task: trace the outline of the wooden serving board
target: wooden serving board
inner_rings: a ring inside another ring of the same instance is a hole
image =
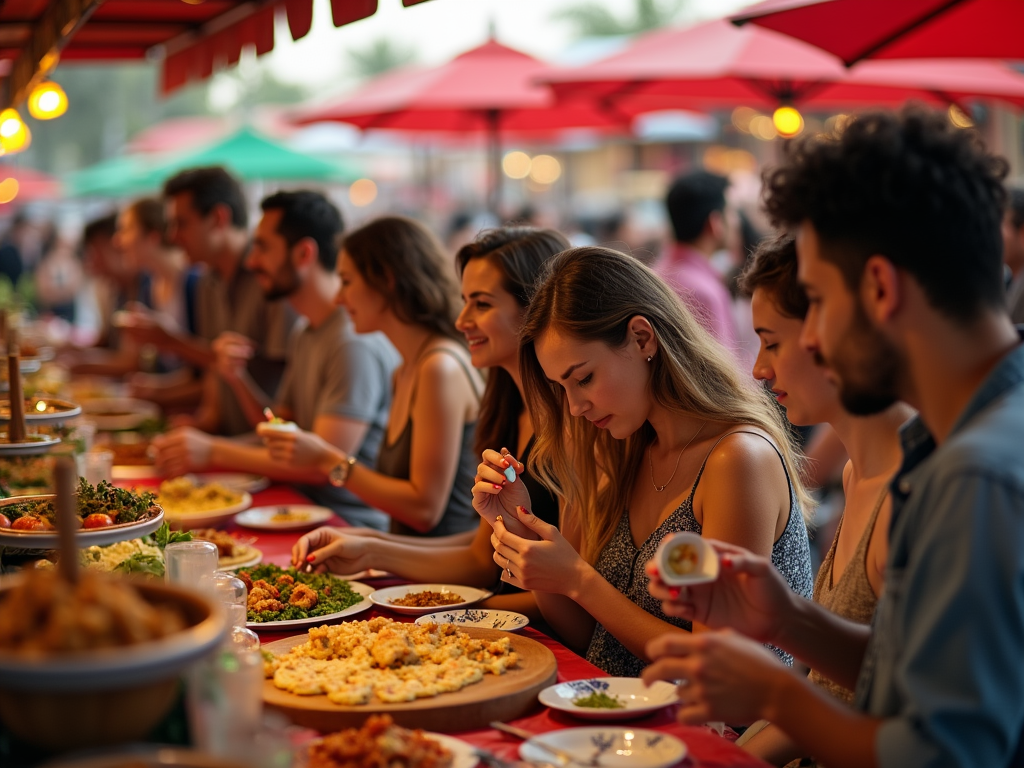
[[[490,721],[515,719],[523,715],[534,706],[538,692],[556,681],[557,664],[553,652],[537,641],[497,630],[467,627],[459,629],[475,638],[494,640],[504,636],[510,637],[512,648],[518,655],[517,667],[499,676],[485,674],[483,679],[458,691],[402,703],[383,703],[375,698],[365,705],[349,706],[334,704],[325,695],[301,696],[281,690],[269,679],[264,681],[263,698],[265,706],[282,713],[296,724],[324,732],[361,726],[369,714],[388,713],[398,725],[444,733],[457,732],[485,727]],[[265,644],[262,649],[277,653],[283,653],[308,640],[305,634]]]

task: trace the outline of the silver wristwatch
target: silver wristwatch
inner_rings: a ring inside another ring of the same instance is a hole
[[[332,486],[339,487],[343,487],[347,482],[350,476],[352,469],[356,463],[356,457],[349,457],[333,467],[329,472],[328,479]]]

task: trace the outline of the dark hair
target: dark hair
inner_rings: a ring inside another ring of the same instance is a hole
[[[155,198],[140,198],[127,206],[126,211],[132,211],[139,225],[145,233],[150,234],[155,233],[159,234],[161,244],[168,245],[166,216],[164,202]]]
[[[220,165],[183,170],[165,182],[163,193],[164,197],[171,197],[186,193],[191,194],[191,205],[203,216],[207,216],[217,205],[225,205],[230,209],[232,225],[237,228],[246,228],[248,224],[248,214],[244,193],[238,181]]]
[[[502,273],[502,288],[515,298],[521,308],[527,307],[536,281],[540,276],[546,263],[554,256],[570,247],[568,240],[557,231],[523,226],[508,226],[501,228],[484,231],[457,252],[456,261],[460,275],[472,259],[485,258]],[[509,373],[500,367],[489,371],[480,409],[474,443],[474,448],[478,454],[488,447],[507,446],[514,451],[518,438],[518,418],[525,406],[521,393]]]
[[[801,320],[806,316],[809,306],[807,297],[797,278],[797,256],[794,237],[789,234],[781,234],[763,240],[755,250],[750,261],[738,279],[739,289],[749,298],[758,287],[770,294],[772,302],[783,315],[790,318]]]
[[[326,269],[333,272],[336,268],[338,251],[337,242],[344,229],[341,213],[323,194],[310,190],[280,191],[261,200],[261,209],[265,212],[276,210],[282,214],[275,230],[285,239],[290,248],[303,238],[310,238],[316,243],[318,250],[318,262]]]
[[[678,177],[669,188],[666,198],[666,207],[676,241],[683,243],[693,242],[701,234],[711,213],[725,210],[725,192],[729,183],[725,177],[705,171],[697,171]]]
[[[1024,189],[1017,187],[1010,187],[1008,190],[1008,210],[1014,230],[1024,226]]]
[[[345,236],[341,245],[367,284],[384,297],[390,310],[403,322],[416,324],[461,342],[462,338],[454,324],[457,291],[453,273],[443,247],[429,230],[417,221],[405,217],[389,216],[376,219]]]
[[[866,260],[881,254],[920,283],[931,305],[953,319],[970,322],[984,309],[1004,308],[1001,223],[1007,193],[1002,183],[1008,168],[1006,161],[987,152],[974,132],[955,128],[943,116],[916,106],[898,113],[880,112],[861,115],[848,124],[838,139],[809,137],[791,142],[783,165],[765,174],[765,208],[775,225],[791,229],[809,220],[822,243],[822,257],[839,267],[850,290],[858,289]]]
[[[98,238],[102,238],[109,239],[113,238],[116,231],[116,213],[112,213],[103,217],[90,221],[83,227],[82,241],[84,245]]]

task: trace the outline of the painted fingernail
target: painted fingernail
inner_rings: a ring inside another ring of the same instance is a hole
[[[516,473],[513,467],[509,466],[504,469],[504,474],[508,481],[514,483],[516,480]]]
[[[311,554],[308,554],[306,558],[306,562],[310,562],[310,563],[315,561],[315,555]]]
[[[681,587],[670,587],[668,591],[672,599],[678,599],[681,593]]]
[[[523,506],[517,506],[517,512],[522,516],[530,516],[533,514]]]
[[[498,484],[493,484],[493,487],[500,490],[503,486]]]
[[[495,517],[496,522],[501,522],[503,519],[501,515],[500,514]]]

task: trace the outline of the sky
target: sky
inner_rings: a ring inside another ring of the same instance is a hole
[[[556,59],[572,44],[574,31],[570,24],[552,19],[552,14],[559,9],[590,2],[602,5],[619,17],[630,17],[637,0],[434,0],[408,8],[403,7],[400,0],[380,0],[377,12],[371,17],[337,29],[331,21],[329,0],[315,0],[312,31],[300,41],[292,41],[286,27],[277,29],[275,49],[264,57],[264,64],[280,80],[337,90],[349,82],[345,64],[345,48],[362,48],[382,37],[388,37],[415,50],[419,61],[427,64],[440,63],[486,40],[489,26],[493,25],[498,41],[544,59]],[[726,15],[747,4],[751,0],[687,0],[680,17],[681,22]]]

